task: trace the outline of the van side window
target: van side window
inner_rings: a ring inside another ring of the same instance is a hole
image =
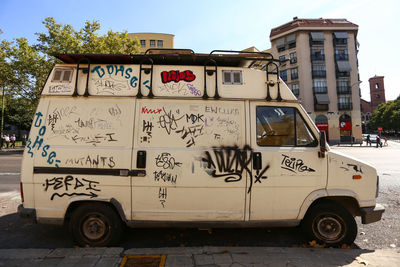
[[[257,122],[256,126],[257,136],[257,144],[260,146],[316,146],[317,142],[315,138],[299,113],[296,108],[288,107],[267,107],[260,106],[256,108],[256,118]]]
[[[53,74],[52,82],[71,82],[72,74],[73,74],[73,70],[72,69],[62,68],[56,68],[54,71],[54,76]]]

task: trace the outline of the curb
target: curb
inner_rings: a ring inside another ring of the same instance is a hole
[[[177,266],[181,267],[190,266],[264,266],[268,265],[275,266],[345,266],[400,266],[400,250],[374,250],[352,249],[308,248],[262,247],[200,247],[144,248],[124,249],[120,247],[110,247],[108,248],[68,248],[46,249],[0,249],[0,266],[35,266],[39,265],[54,266],[124,266],[128,266],[127,259],[132,258],[141,258],[162,257],[166,260],[156,266]],[[134,266],[153,266],[140,264]]]

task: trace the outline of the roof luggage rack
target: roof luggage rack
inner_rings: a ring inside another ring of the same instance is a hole
[[[248,69],[256,62],[267,62],[262,64],[266,71],[267,94],[266,99],[268,101],[272,100],[270,92],[270,87],[277,85],[277,96],[275,100],[282,101],[279,79],[279,68],[277,63],[279,60],[273,58],[272,53],[262,52],[239,51],[229,50],[214,50],[207,54],[196,54],[192,49],[170,49],[152,48],[147,50],[144,54],[133,55],[121,54],[110,55],[104,54],[59,54],[53,55],[58,59],[66,63],[77,64],[77,72],[73,96],[78,96],[78,80],[79,70],[82,70],[84,74],[87,74],[85,91],[83,96],[89,96],[89,86],[90,64],[136,64],[140,65],[139,72],[139,84],[137,96],[139,98],[143,97],[142,90],[142,74],[150,75],[150,83],[145,85],[149,90],[147,97],[154,97],[153,90],[153,69],[154,65],[181,65],[204,66],[204,88],[203,99],[213,98],[218,100],[220,96],[218,89],[218,67],[244,67],[243,65],[248,64]],[[215,73],[215,91],[214,96],[210,97],[207,88],[207,76],[213,76]],[[79,66],[84,63],[89,66],[83,68]],[[276,82],[272,79],[271,76],[275,76]]]

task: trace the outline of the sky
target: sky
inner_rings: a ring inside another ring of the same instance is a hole
[[[359,26],[357,39],[360,44],[358,57],[360,78],[362,82],[360,86],[363,99],[370,101],[368,79],[376,75],[385,77],[386,100],[396,99],[400,94],[400,86],[395,79],[400,78],[400,52],[396,52],[400,44],[400,0],[297,0],[274,1],[268,0],[209,0],[187,1],[170,0],[166,1],[158,0],[146,1],[124,0],[0,0],[0,28],[3,33],[0,38],[11,41],[15,38],[26,37],[32,45],[36,42],[37,34],[47,31],[41,22],[47,17],[54,17],[57,23],[72,25],[77,30],[81,29],[86,21],[99,21],[102,27],[99,34],[105,34],[109,29],[114,31],[170,33],[175,35],[174,44],[176,48],[189,48],[198,53],[208,53],[215,49],[232,50],[241,50],[253,46],[263,50],[271,47],[269,36],[271,29],[291,21],[293,17],[304,18],[345,18]]]

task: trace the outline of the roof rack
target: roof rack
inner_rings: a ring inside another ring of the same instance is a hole
[[[267,95],[266,100],[271,101],[270,88],[276,84],[271,82],[271,76],[275,76],[275,80],[279,81],[279,66],[275,63],[280,61],[275,59],[271,53],[261,52],[238,51],[226,50],[214,50],[207,54],[196,54],[192,49],[167,49],[153,48],[148,50],[143,54],[136,55],[118,54],[113,55],[101,54],[56,54],[55,57],[66,63],[77,64],[78,74],[81,69],[87,75],[86,80],[86,86],[84,96],[89,96],[88,86],[90,71],[90,64],[139,64],[139,84],[137,96],[139,98],[143,97],[141,88],[142,82],[142,72],[150,76],[149,94],[146,97],[154,97],[152,89],[153,81],[153,69],[154,65],[187,65],[204,66],[204,91],[203,98],[206,99],[210,98],[207,91],[206,75],[210,76],[215,75],[215,90],[214,99],[219,99],[220,97],[218,90],[218,67],[230,66],[233,67],[244,67],[244,64],[250,62],[249,68],[256,62],[265,62],[267,86]],[[276,100],[282,101],[279,82],[277,82],[277,96]],[[78,75],[77,74],[76,78],[73,96],[77,96]],[[85,62],[89,66],[82,69],[79,65]]]
[[[202,66],[210,59],[214,59],[218,66],[222,66],[243,67],[247,61],[247,63],[251,63],[251,61],[269,61],[279,62],[279,60],[273,58],[272,54],[263,52],[232,51],[230,50],[214,50],[208,54],[195,53],[192,49],[152,49],[154,48],[146,50],[145,54],[75,54],[54,54],[53,56],[65,63],[76,64],[83,58],[85,58],[91,62],[91,64],[139,64],[146,58],[151,58],[154,65],[193,65]]]

